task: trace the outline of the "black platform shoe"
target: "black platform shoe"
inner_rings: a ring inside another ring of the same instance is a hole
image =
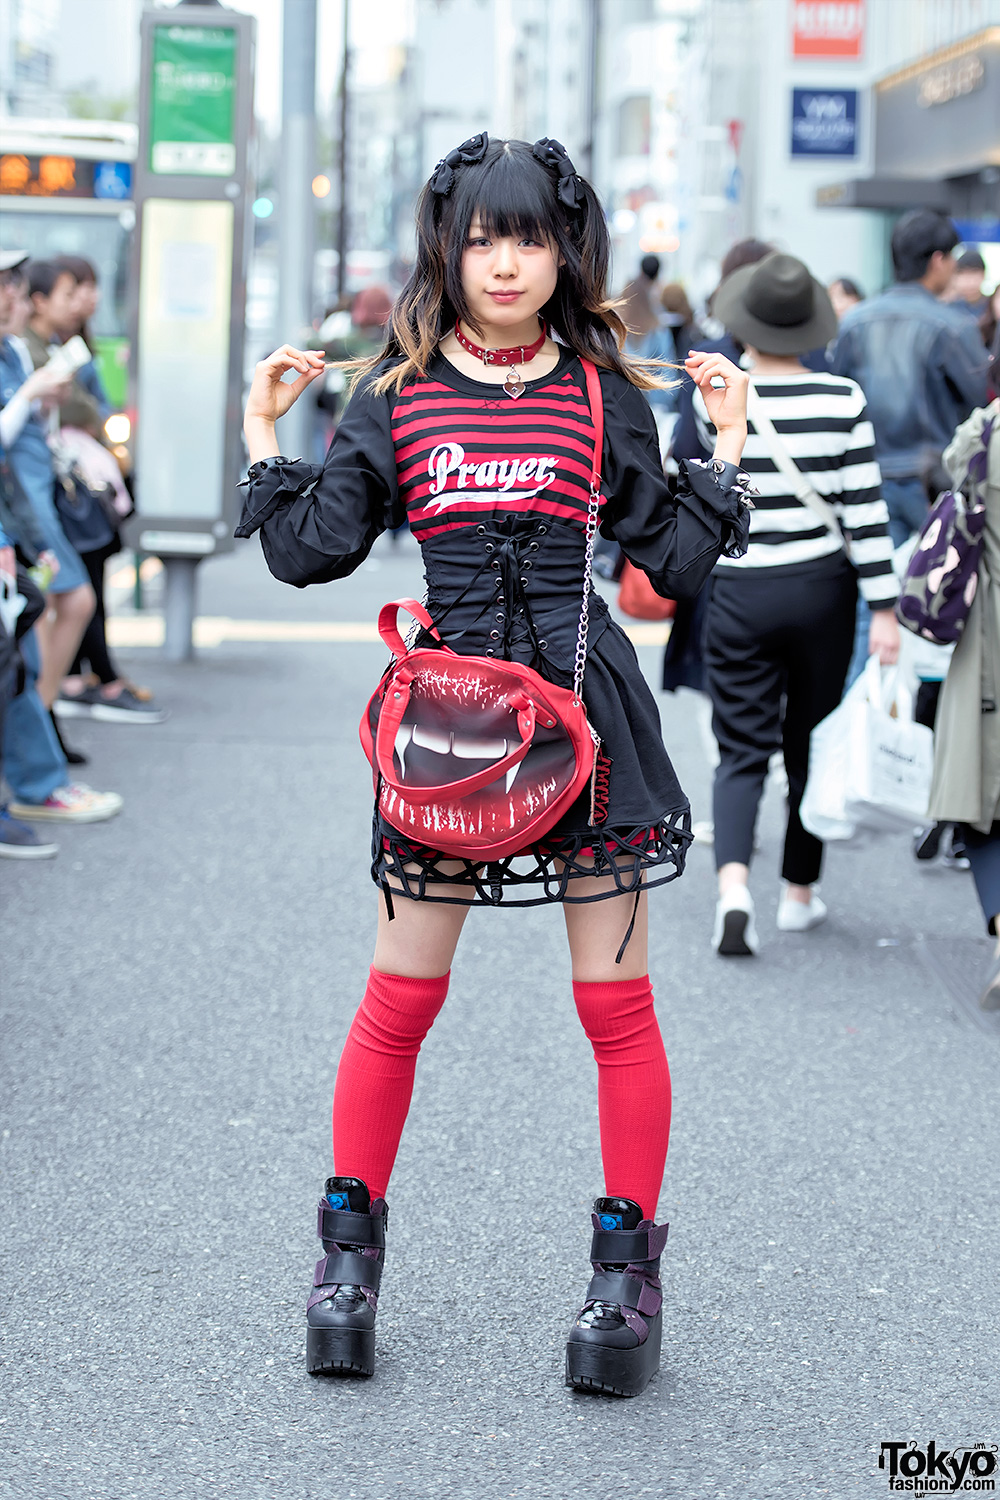
[[[662,1294],[658,1270],[669,1227],[644,1220],[638,1203],[622,1198],[599,1198],[595,1204],[591,1258],[594,1270],[584,1305],[570,1333],[567,1347],[566,1383],[578,1389],[627,1397],[641,1394],[660,1364]]]
[[[371,1202],[367,1185],[355,1177],[329,1177],[318,1207],[318,1232],[325,1254],[317,1263],[311,1292],[307,1302],[307,1372],[313,1374],[372,1376],[374,1370],[375,1346],[375,1319],[384,1255],[384,1235],[388,1208],[383,1198]]]

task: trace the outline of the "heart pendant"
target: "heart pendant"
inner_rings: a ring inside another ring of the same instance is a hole
[[[503,387],[507,395],[513,399],[517,399],[524,393],[526,386],[518,371],[512,368],[506,375]]]

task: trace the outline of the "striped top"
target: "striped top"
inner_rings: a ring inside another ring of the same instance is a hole
[[[391,423],[400,498],[406,506],[410,527],[420,543],[451,530],[516,513],[547,516],[585,528],[595,436],[587,395],[569,369],[552,380],[528,385],[523,395],[514,401],[498,387],[496,397],[472,394],[430,377],[406,384],[393,402]]]
[[[891,607],[897,595],[886,504],[881,497],[881,476],[874,452],[874,434],[860,386],[847,378],[810,373],[752,378],[765,412],[796,464],[820,496],[833,507],[849,541],[851,559],[857,571],[863,596],[872,608]],[[789,482],[771,457],[764,441],[750,422],[741,467],[749,473],[758,492],[750,523],[750,547],[741,559],[719,558],[720,570],[759,570],[810,563],[839,553],[838,538],[789,490]],[[710,451],[716,436],[699,391],[694,392],[694,411],[700,439]]]

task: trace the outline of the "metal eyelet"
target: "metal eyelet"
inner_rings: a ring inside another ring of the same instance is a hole
[[[494,559],[491,564],[491,568],[495,570],[499,570],[501,565],[499,559]]]
[[[492,648],[488,648],[484,654],[488,657],[494,657],[495,653]]]
[[[546,534],[548,529],[546,525],[539,525],[538,529],[538,534]]]
[[[538,550],[539,544],[536,542],[530,542],[528,551]]]
[[[496,548],[492,542],[487,542],[485,545],[485,550],[488,554],[493,552]]]
[[[495,587],[502,587],[502,583],[503,581],[501,577],[497,576],[495,580]]]
[[[502,623],[505,617],[503,611],[497,613],[495,617],[497,621]]]
[[[547,649],[548,642],[544,640],[540,640],[538,644],[539,644],[539,649],[543,651]]]
[[[498,640],[500,633],[496,630],[491,630],[489,639],[494,640]]]
[[[524,570],[529,570],[532,568],[533,564],[531,560],[528,560],[523,563]]]
[[[486,529],[484,525],[480,525],[476,527],[478,535],[485,535]]]

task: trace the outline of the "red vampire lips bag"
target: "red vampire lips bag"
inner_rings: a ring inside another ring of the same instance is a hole
[[[588,722],[581,695],[586,656],[593,551],[598,521],[600,475],[603,444],[603,405],[596,366],[582,360],[596,435],[587,523],[582,605],[572,690],[550,683],[529,667],[491,657],[458,655],[445,645],[410,650],[398,632],[398,612],[402,607],[440,642],[430,614],[413,599],[388,602],[379,613],[379,632],[395,659],[370,700],[360,725],[361,744],[372,767],[379,808],[386,821],[403,834],[443,853],[482,861],[514,854],[542,838],[594,778],[600,741]]]

